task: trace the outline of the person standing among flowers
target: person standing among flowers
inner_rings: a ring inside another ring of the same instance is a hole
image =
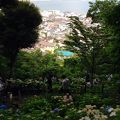
[[[69,79],[64,76],[63,75],[63,79],[61,88],[61,92],[66,93],[68,93],[70,88],[69,89],[70,85]]]
[[[73,100],[72,96],[68,93],[65,94],[67,95],[63,96],[63,102],[65,103],[69,103],[73,102]]]

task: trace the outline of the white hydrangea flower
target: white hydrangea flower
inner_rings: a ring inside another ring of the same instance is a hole
[[[116,116],[116,112],[111,112],[109,116],[112,117],[112,116]]]
[[[84,120],[92,120],[87,116],[86,115]]]
[[[110,113],[114,110],[113,109],[112,107],[108,109],[109,114]]]

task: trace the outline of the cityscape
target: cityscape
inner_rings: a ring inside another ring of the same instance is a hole
[[[53,53],[55,49],[61,48],[65,46],[64,45],[63,43],[66,38],[66,34],[69,34],[70,29],[68,25],[69,21],[70,23],[69,18],[71,16],[78,16],[79,18],[83,23],[84,24],[89,27],[91,24],[91,18],[86,18],[86,15],[84,14],[80,14],[73,12],[62,12],[58,10],[52,10],[46,11],[48,10],[45,10],[41,11],[41,14],[43,18],[43,21],[41,25],[40,26],[39,37],[38,41],[35,45],[34,48],[30,48],[33,49],[39,49],[43,52],[49,51]]]

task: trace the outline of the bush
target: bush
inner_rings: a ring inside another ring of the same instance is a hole
[[[113,99],[109,98],[104,98],[102,101],[103,105],[108,106],[109,105],[113,105],[114,103]]]
[[[71,109],[69,109],[66,113],[65,119],[70,120],[78,120],[86,115],[86,113],[81,111],[81,110],[78,111],[77,109],[73,108]]]
[[[35,96],[36,97],[31,98],[24,103],[22,107],[22,110],[26,113],[32,112],[37,110],[42,111],[50,111],[51,108],[50,105],[46,99],[44,98],[39,97]]]
[[[62,98],[62,96],[53,96],[41,97],[35,96],[30,98],[24,102],[20,109],[15,110],[11,108],[7,110],[0,110],[0,120],[18,120],[16,119],[23,120],[81,120],[86,119],[97,120],[98,117],[100,119],[98,120],[103,120],[107,119],[112,120],[119,120],[120,118],[120,106],[118,106],[114,108],[111,109],[113,109],[111,113],[106,114],[103,110],[105,109],[106,111],[106,106],[102,107],[99,110],[96,106],[96,105],[89,105],[91,104],[93,103],[98,105],[98,103],[102,101],[98,100],[100,99],[100,97],[96,95],[90,94],[86,94],[82,96],[79,96],[81,95],[75,96],[74,102],[76,105],[75,107],[74,104],[67,104],[63,103]],[[115,116],[113,115],[112,117],[112,112],[114,112],[118,114]],[[78,107],[77,105],[76,103],[78,103]],[[90,104],[88,105],[85,104]]]
[[[75,101],[74,99],[75,103],[75,106],[79,106],[83,108],[84,107],[86,106],[84,105],[97,105],[95,106],[100,107],[102,105],[102,101],[100,97],[101,96],[90,94],[91,93],[87,94],[83,94],[85,95],[75,97]]]
[[[117,114],[115,118],[114,117],[110,119],[113,120],[120,120],[120,111],[118,112],[117,113]]]

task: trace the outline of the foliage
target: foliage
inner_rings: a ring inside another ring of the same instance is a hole
[[[109,34],[109,40],[106,47],[105,48],[106,56],[108,56],[103,59],[108,62],[105,63],[107,63],[106,66],[104,65],[103,69],[107,71],[107,74],[112,74],[113,76],[114,84],[116,84],[116,79],[118,82],[119,77],[120,73],[119,69],[120,67],[120,62],[119,54],[120,48],[119,44],[120,28],[120,21],[119,23],[120,16],[118,12],[120,9],[120,2],[117,0],[106,0],[102,1],[97,1],[93,3],[90,3],[90,8],[88,12],[87,16],[92,17],[93,20],[98,22],[100,23],[102,28],[104,28],[104,32],[108,34]],[[106,68],[110,68],[111,69],[106,69]],[[118,77],[116,77],[117,75]]]
[[[72,78],[71,81],[70,90],[71,92],[76,94],[77,92],[78,94],[84,91],[85,90],[82,91],[82,87],[84,87],[85,81],[85,79],[78,77],[76,78]]]
[[[39,25],[42,21],[42,19],[38,9],[32,4],[28,2],[23,2],[18,1],[17,4],[11,6],[11,4],[8,4],[6,8],[6,6],[1,7],[1,11],[0,12],[3,14],[0,14],[0,41],[1,39],[0,44],[4,47],[2,48],[3,52],[3,55],[7,57],[10,63],[9,64],[11,74],[12,76],[13,71],[13,67],[15,63],[17,55],[20,49],[30,47],[37,41],[38,35],[38,27]],[[8,0],[7,2],[9,3]]]
[[[40,79],[40,77],[42,73],[42,69],[45,69],[41,67],[43,67],[42,60],[42,54],[38,49],[37,51],[31,52],[27,52],[21,51],[18,55],[17,61],[16,63],[15,76],[16,78],[24,80],[25,79]]]
[[[36,93],[36,94],[40,92],[41,91],[45,91],[46,89],[46,85],[45,81],[41,80],[28,79],[24,80],[16,79],[17,80],[9,79],[11,80],[7,80],[8,86],[12,93],[15,94],[13,93],[17,91],[15,90],[19,90],[18,89],[22,91],[23,91],[23,93],[27,92],[25,93],[30,94],[30,92],[33,92],[33,95],[35,91]]]
[[[19,0],[0,0],[0,9],[1,7],[5,7],[5,8],[9,6],[16,5],[18,1]]]
[[[43,90],[46,89],[46,80],[53,76],[57,78],[61,78],[65,76],[70,79],[71,84],[70,89],[73,98],[73,102],[66,104],[63,100],[63,96],[51,96],[50,94],[44,93],[44,96],[39,97],[35,95],[33,97],[29,98],[23,102],[22,106],[18,108],[11,107],[6,110],[0,110],[0,119],[5,120],[9,119],[14,120],[18,119],[21,120],[63,120],[82,120],[86,119],[91,120],[120,120],[120,106],[115,105],[120,104],[118,91],[120,92],[119,82],[120,72],[119,50],[120,27],[120,23],[119,19],[120,15],[118,12],[120,8],[120,4],[117,0],[113,0],[97,1],[94,3],[90,3],[90,8],[87,15],[93,18],[93,23],[91,26],[87,27],[80,21],[78,17],[70,17],[70,21],[69,26],[71,29],[70,35],[67,35],[67,39],[65,42],[67,49],[77,54],[76,58],[69,58],[64,60],[64,66],[60,66],[57,60],[57,54],[42,54],[40,50],[27,52],[23,51],[18,51],[23,48],[30,47],[35,43],[38,35],[38,26],[41,22],[41,16],[38,12],[38,9],[34,5],[27,2],[17,2],[17,4],[10,4],[18,0],[12,0],[12,2],[7,0],[1,0],[0,3],[0,54],[3,54],[9,58],[12,54],[11,54],[14,50],[18,50],[16,53],[17,59],[16,57],[15,79],[8,79],[9,87],[15,87],[15,91],[19,89],[24,91],[24,88],[30,92],[31,89]],[[9,64],[9,60],[2,56],[0,56],[0,76],[8,76],[9,68],[6,66]],[[91,75],[91,79],[98,78],[98,83],[88,87],[86,93],[81,88],[85,89],[86,82],[85,79],[85,73],[90,71]],[[61,88],[57,80],[54,87],[56,89]],[[30,93],[31,94],[38,94],[36,92]],[[0,102],[3,103],[4,102],[0,98]],[[94,22],[98,22],[98,24],[94,24]],[[26,17],[20,17],[24,15]],[[10,54],[8,56],[8,51]],[[26,35],[28,36],[26,39]],[[30,39],[28,42],[28,38]]]
[[[104,120],[119,120],[119,113],[120,109],[119,106],[112,108],[110,107],[112,111],[110,113],[108,112],[109,108],[105,106],[98,109],[95,105],[85,105],[82,109],[80,106],[77,108],[73,105],[72,104],[70,105],[63,103],[62,98],[62,96],[56,96],[45,98],[47,97],[42,97],[34,96],[34,97],[27,99],[29,100],[24,101],[23,105],[18,109],[13,111],[13,109],[12,108],[7,110],[0,110],[0,119],[4,120],[8,119],[17,120],[15,119],[25,120],[29,120],[27,119],[34,120],[47,120],[45,119],[52,120],[52,119],[59,120],[82,120],[87,119]],[[55,100],[55,105],[57,105],[58,106],[54,106],[53,100],[54,102]],[[80,99],[76,100],[79,101],[79,100]],[[59,104],[56,103],[58,102]],[[107,112],[106,114],[105,111]],[[116,114],[113,114],[114,113]]]
[[[93,21],[93,22],[98,23],[104,23],[105,17],[110,15],[108,14],[114,7],[117,3],[118,0],[105,0],[103,1],[97,0],[94,2],[89,2],[89,7],[90,7],[87,13],[87,17],[92,17]]]
[[[113,117],[112,116],[111,120],[119,120],[120,118],[120,112],[117,112],[117,116],[115,118]]]
[[[82,22],[83,21],[80,21],[78,17],[74,16],[72,17],[70,17],[70,21],[69,26],[71,28],[71,32],[67,36],[68,39],[64,42],[66,46],[66,50],[67,49],[75,53],[80,57],[80,61],[83,66],[84,72],[86,71],[86,72],[90,73],[90,78],[92,86],[93,84],[93,80],[95,77],[96,72],[99,66],[98,65],[99,61],[100,53],[105,46],[107,39],[107,35],[104,35],[104,34],[101,29],[99,25],[94,24],[89,27],[85,26]]]
[[[35,98],[30,98],[30,99],[26,101],[23,107],[24,108],[22,108],[25,113],[29,113],[35,110],[44,111],[49,111],[50,107],[50,106],[47,100],[43,98],[37,97],[33,97]]]
[[[102,104],[102,101],[100,96],[98,95],[94,95],[90,93],[86,93],[86,94],[80,96],[76,96],[75,99],[75,105],[76,107],[79,106],[83,108],[84,107],[86,107],[84,106],[90,104],[91,105],[95,105],[99,108]]]
[[[54,77],[55,76],[59,76],[60,73],[59,72],[60,67],[56,60],[56,56],[53,54],[47,54],[43,55],[40,50],[36,50],[36,51],[27,52],[23,51],[20,52],[17,59],[16,67],[15,72],[16,70],[15,75],[15,77],[23,80],[26,79],[35,79],[39,80],[40,78],[43,79],[48,76],[47,75],[48,71],[52,73]]]
[[[8,66],[7,68],[8,61],[5,57],[1,56],[0,57],[0,75],[3,79],[7,78],[8,74],[9,76],[8,70],[9,72]]]
[[[81,62],[81,59],[78,57],[73,58],[75,57],[70,58],[66,59],[64,61],[64,68],[69,71],[69,75],[66,75],[70,77],[68,78],[72,78],[70,79],[75,78],[83,77],[85,72],[84,70],[84,66]]]

